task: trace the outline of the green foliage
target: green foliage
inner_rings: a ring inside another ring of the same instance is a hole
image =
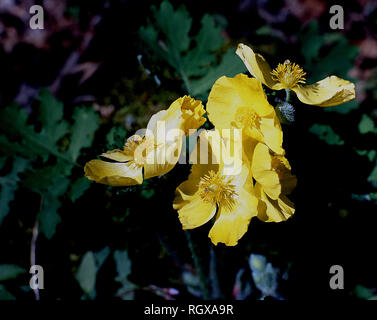
[[[69,192],[68,190],[68,195],[72,202],[74,202],[84,194],[84,193],[89,187],[91,183],[92,182],[85,177],[80,177],[82,178],[78,178],[71,186]]]
[[[305,28],[303,28],[298,37],[300,42],[301,52],[305,59],[305,68],[308,72],[308,82],[316,82],[330,75],[334,74],[345,79],[349,70],[353,67],[355,59],[358,53],[357,47],[351,45],[345,37],[341,34],[334,33],[323,36],[319,32],[318,22],[313,21]],[[329,46],[330,46],[330,51],[322,50]]]
[[[375,166],[375,167],[372,171],[368,178],[368,182],[369,181],[376,185],[377,187],[377,166]]]
[[[76,109],[73,115],[74,123],[71,129],[71,133],[70,144],[67,153],[71,157],[72,163],[76,161],[82,148],[86,148],[91,146],[94,137],[93,134],[98,128],[98,116],[93,111],[88,113],[88,109],[84,108],[76,108]]]
[[[76,273],[76,279],[84,293],[84,299],[94,299],[96,296],[96,281],[98,272],[109,255],[110,251],[109,247],[106,247],[98,252],[94,253],[91,251],[86,252],[82,259],[78,269]]]
[[[128,255],[128,251],[122,251],[116,250],[114,253],[114,259],[116,264],[117,276],[115,280],[121,284],[121,288],[117,291],[116,296],[120,296],[124,300],[132,300],[134,296],[133,290],[135,289],[135,285],[127,279],[131,273],[131,269],[132,265]]]
[[[340,138],[338,134],[335,133],[331,127],[327,125],[315,124],[308,130],[312,133],[315,134],[319,137],[319,139],[323,140],[330,145],[344,145],[344,141]]]
[[[364,114],[363,114],[362,118],[359,124],[359,130],[361,134],[372,133],[373,133],[377,134],[377,126],[376,128],[373,121],[368,115]]]
[[[94,137],[94,133],[98,127],[98,118],[93,109],[81,107],[74,110],[72,124],[63,118],[63,104],[54,98],[47,89],[42,89],[39,96],[40,103],[38,112],[31,114],[38,120],[30,125],[29,116],[25,110],[16,106],[10,106],[0,111],[0,138],[1,154],[14,157],[13,170],[8,176],[1,178],[2,187],[0,201],[0,207],[3,208],[0,223],[9,210],[9,202],[13,199],[13,195],[18,186],[18,174],[23,172],[22,186],[23,186],[40,195],[41,199],[40,211],[38,215],[40,230],[47,238],[51,238],[55,233],[57,225],[61,219],[57,211],[61,206],[61,197],[67,193],[72,201],[76,201],[88,187],[89,183],[84,181],[81,175],[77,181],[71,182],[75,179],[72,173],[73,168],[79,167],[76,162],[80,154],[81,149],[91,146]],[[38,124],[42,129],[37,129]]]
[[[361,285],[357,285],[354,290],[357,297],[361,299],[370,300],[377,300],[377,295],[374,294],[372,289],[370,289]]]
[[[118,126],[113,126],[109,132],[106,136],[107,145],[107,149],[109,150],[118,148],[119,149],[123,149],[123,147],[127,133],[126,129],[124,127]]]
[[[95,259],[93,252],[89,251],[83,256],[81,263],[76,274],[76,278],[81,288],[87,296],[91,296],[95,290],[96,276],[97,271]]]
[[[150,21],[146,27],[141,27],[139,31],[140,37],[150,50],[156,57],[165,61],[171,65],[184,83],[185,89],[190,95],[197,96],[205,96],[217,78],[224,75],[233,76],[246,70],[242,62],[234,53],[235,49],[231,48],[222,57],[221,63],[217,63],[218,61],[217,51],[224,46],[224,39],[221,35],[221,28],[216,25],[213,17],[209,15],[202,16],[201,25],[201,29],[192,40],[189,35],[191,28],[192,20],[188,12],[182,6],[175,11],[173,7],[168,1],[163,1],[159,8],[153,7],[152,9],[154,21]]]
[[[0,177],[0,183],[1,187],[0,194],[0,225],[9,212],[9,206],[10,202],[14,199],[14,194],[18,187],[19,179],[19,174],[25,171],[26,167],[27,169],[28,162],[25,158],[15,157],[13,163],[13,167],[11,172],[7,175],[3,177]],[[5,162],[4,160],[3,163],[0,163],[0,169],[2,169]]]
[[[356,150],[357,154],[361,156],[367,156],[370,162],[371,160],[371,162],[376,159],[377,151],[375,150]]]
[[[26,272],[26,270],[16,265],[10,264],[4,264],[0,265],[0,281],[9,280],[9,279],[13,279]]]

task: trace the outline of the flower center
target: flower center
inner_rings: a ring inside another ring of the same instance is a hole
[[[258,126],[261,121],[261,119],[257,114],[257,113],[247,107],[241,107],[237,109],[235,117],[235,126],[239,128],[243,128],[252,127]]]
[[[294,87],[299,83],[305,83],[306,80],[304,76],[306,74],[300,66],[294,63],[291,63],[288,59],[282,64],[279,63],[277,67],[271,72],[272,78],[282,84],[284,89],[290,89]]]
[[[238,195],[235,190],[235,186],[232,182],[232,178],[228,176],[224,176],[211,170],[208,174],[201,178],[199,185],[199,195],[205,202],[209,202],[221,206],[226,206],[230,208],[235,204],[236,198]]]

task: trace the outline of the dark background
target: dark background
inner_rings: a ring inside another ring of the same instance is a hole
[[[344,2],[345,28],[339,32],[350,46],[357,48],[357,54],[352,60],[352,68],[336,75],[353,79],[357,86],[357,107],[346,113],[330,112],[318,107],[302,105],[294,96],[292,103],[296,109],[296,121],[292,124],[283,126],[285,148],[298,184],[291,198],[296,207],[296,214],[286,222],[269,224],[253,219],[246,234],[236,247],[215,246],[218,277],[223,298],[231,299],[237,271],[241,268],[248,269],[249,253],[261,254],[282,272],[288,270],[288,278],[279,281],[279,294],[286,299],[360,299],[355,287],[362,286],[374,292],[377,286],[375,253],[376,237],[376,202],[356,200],[352,195],[371,193],[374,189],[367,179],[374,166],[367,158],[356,154],[355,149],[376,149],[376,136],[371,133],[362,136],[357,128],[364,113],[376,118],[376,107],[377,1],[358,1]],[[108,148],[104,138],[114,125],[125,127],[127,137],[147,123],[151,114],[168,106],[176,97],[186,93],[166,62],[156,63],[149,55],[137,32],[151,17],[151,5],[159,5],[160,1],[42,1],[45,11],[45,30],[35,35],[28,28],[28,2],[9,1],[12,5],[0,4],[0,104],[3,108],[14,101],[27,110],[32,110],[40,88],[47,87],[64,105],[64,116],[69,119],[77,105],[96,105],[101,119],[92,147],[84,149],[77,162],[82,166]],[[165,177],[151,179],[145,187],[113,188],[93,183],[80,199],[73,203],[63,197],[59,212],[62,220],[51,240],[40,234],[37,244],[37,263],[45,268],[45,289],[41,291],[41,300],[80,299],[83,293],[75,277],[82,256],[89,250],[96,252],[107,246],[113,251],[127,249],[133,267],[128,279],[141,288],[154,285],[160,288],[176,288],[180,293],[174,298],[181,300],[194,297],[187,287],[182,274],[187,271],[196,274],[190,251],[176,213],[171,206],[176,186],[186,179],[189,167],[178,166]],[[199,30],[201,17],[208,12],[223,24],[223,37],[235,47],[240,41],[260,50],[272,66],[287,59],[305,66],[305,59],[301,51],[300,33],[313,21],[317,21],[320,38],[333,33],[329,26],[331,1],[293,1],[243,0],[239,1],[174,1],[174,8],[185,5],[193,20],[192,34]],[[31,233],[39,208],[40,198],[21,186],[17,191],[10,212],[0,227],[0,264],[17,264],[28,271]],[[120,284],[114,281],[116,274],[115,264],[110,255],[98,273],[96,285],[97,299],[120,299],[114,296]],[[207,235],[211,226],[208,224],[191,232],[204,269],[208,271],[210,242]],[[3,283],[9,292],[18,299],[34,300],[34,292],[21,289],[29,282],[29,273]],[[344,141],[344,145],[330,145],[308,130],[315,123],[329,125]],[[329,286],[329,268],[336,263],[344,268],[345,290],[331,290]],[[143,54],[143,65],[159,76],[162,85],[158,87],[150,76],[146,75],[135,58]],[[135,290],[135,299],[163,299],[152,291]],[[246,299],[258,299],[260,295],[249,273],[242,281],[251,283],[253,291]],[[334,48],[325,46],[320,53],[323,57]],[[268,25],[267,33],[257,34],[256,30]],[[77,177],[83,174],[82,168],[75,168],[73,172]],[[118,112],[126,104],[132,105],[126,113]],[[146,196],[144,191],[152,190],[152,196]],[[70,63],[76,54],[77,61]]]

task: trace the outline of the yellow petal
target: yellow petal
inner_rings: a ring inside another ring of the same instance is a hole
[[[260,183],[263,187],[265,192],[273,199],[277,199],[281,192],[281,186],[279,176],[272,168],[272,157],[268,147],[261,143],[257,143],[259,144],[255,147],[253,159],[251,167],[252,173],[256,181]]]
[[[336,76],[330,76],[322,80],[311,85],[303,86],[297,86],[291,90],[295,91],[297,96],[300,101],[306,104],[319,106],[324,107],[335,106],[349,101],[355,98],[355,85],[348,81],[340,78]]]
[[[295,213],[294,205],[285,195],[281,195],[276,201],[268,197],[263,190],[263,187],[258,183],[256,183],[255,190],[256,195],[261,199],[258,205],[258,219],[265,222],[279,222],[284,221],[291,217]]]
[[[210,220],[214,216],[216,212],[216,205],[208,202],[203,201],[203,199],[197,194],[193,195],[195,196],[191,196],[189,201],[185,201],[184,203],[178,210],[179,219],[182,225],[182,229],[192,229],[200,226],[204,224]]]
[[[106,153],[102,153],[101,156],[118,162],[127,162],[133,160],[133,156],[129,154],[124,153],[122,150],[116,149],[115,150],[107,151]]]
[[[217,128],[230,128],[230,124],[234,119],[239,108],[244,108],[254,112],[261,117],[271,114],[274,109],[268,102],[260,81],[242,74],[239,74],[232,78],[223,76],[216,80],[209,95],[207,105],[207,112],[210,120]]]
[[[263,139],[258,141],[263,142],[270,147],[272,151],[279,155],[283,155],[286,153],[282,147],[283,139],[283,132],[281,128],[280,122],[277,117],[275,112],[269,117],[262,118],[262,122],[260,126],[260,131],[263,135]]]
[[[220,208],[215,222],[209,233],[209,236],[212,242],[216,245],[220,242],[228,246],[233,246],[237,245],[238,241],[247,231],[251,218],[257,215],[257,207],[258,201],[256,197],[244,189],[243,189],[235,206],[231,209],[222,206]]]
[[[128,186],[140,184],[143,182],[142,171],[142,167],[136,165],[134,161],[131,161],[127,163],[115,163],[107,162],[100,160],[92,160],[85,164],[84,168],[85,174],[88,179],[96,181],[98,183],[114,186]]]
[[[254,77],[260,81],[268,87],[277,90],[281,89],[280,85],[277,81],[273,79],[271,74],[272,70],[270,66],[261,54],[255,54],[253,50],[249,47],[241,43],[238,46],[236,53],[242,60],[250,73]]]
[[[182,149],[182,135],[178,132],[177,136],[175,137],[175,141],[170,141],[161,144],[154,147],[151,151],[147,152],[146,157],[144,163],[144,178],[147,179],[153,177],[162,175],[167,173],[172,170],[177,163],[179,159]]]
[[[205,113],[204,106],[200,100],[195,100],[189,96],[185,96],[177,100],[181,103],[181,108],[183,121],[183,125],[182,129],[185,131],[185,135],[190,136],[193,132],[204,124],[206,120],[203,116]]]

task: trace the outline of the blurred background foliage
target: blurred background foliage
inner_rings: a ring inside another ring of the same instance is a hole
[[[187,177],[189,167],[179,165],[167,175],[145,181],[143,185],[130,188],[116,188],[90,183],[83,175],[83,164],[106,150],[122,147],[124,140],[136,130],[144,127],[153,113],[166,108],[179,96],[188,94],[205,101],[213,82],[222,75],[232,76],[246,70],[234,51],[239,42],[250,44],[274,66],[288,59],[301,65],[307,73],[307,82],[312,83],[332,74],[356,82],[357,100],[327,109],[301,105],[294,97],[295,121],[283,127],[285,148],[299,183],[292,197],[296,205],[296,214],[285,223],[269,224],[252,219],[248,232],[236,247],[212,246],[207,236],[210,225],[190,232],[198,252],[211,298],[246,299],[358,298],[376,299],[377,280],[375,270],[377,183],[377,75],[377,2],[358,0],[344,2],[345,30],[331,30],[329,25],[331,1],[317,0],[242,0],[229,2],[195,1],[102,1],[52,0],[38,1],[45,11],[45,30],[29,29],[29,9],[35,1],[0,1],[0,244],[0,299],[36,299],[29,286],[31,258],[44,267],[45,289],[39,291],[41,299],[168,299],[203,298],[203,285],[172,204],[175,187]],[[345,290],[333,291],[329,288],[329,268],[336,263],[344,267],[345,273]],[[280,96],[269,95],[270,103],[275,106]]]

